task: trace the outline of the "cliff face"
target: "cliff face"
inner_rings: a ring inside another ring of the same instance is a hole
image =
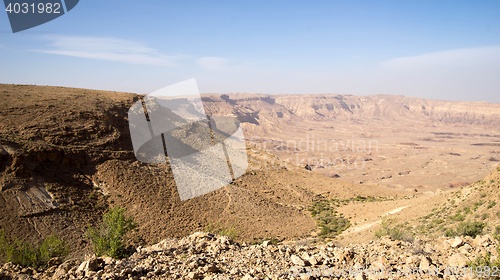
[[[270,96],[264,95],[259,96],[238,94],[233,96],[224,95],[223,97],[212,95],[204,99],[209,112],[215,113],[233,114],[239,117],[243,123],[262,124],[268,122],[321,120],[337,119],[342,120],[361,120],[365,122],[369,122],[375,119],[390,122],[434,122],[456,124],[468,124],[500,126],[500,104],[496,104],[481,102],[463,102],[430,100],[400,96],[388,95],[363,96],[341,95],[274,95]]]

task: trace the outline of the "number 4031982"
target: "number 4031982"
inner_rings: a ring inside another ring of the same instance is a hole
[[[40,13],[38,14],[46,13],[57,14],[61,13],[61,4],[59,3],[36,3],[38,4],[32,3],[9,3],[6,8],[6,12],[11,13],[19,14],[20,13],[25,14],[32,13],[30,14]]]

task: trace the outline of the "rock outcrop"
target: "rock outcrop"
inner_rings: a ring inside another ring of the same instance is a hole
[[[18,267],[7,262],[0,270],[0,278],[29,279],[332,279],[465,279],[473,279],[472,270],[467,266],[470,261],[488,253],[494,258],[499,258],[496,250],[497,242],[489,235],[473,237],[440,238],[435,240],[423,240],[417,239],[411,243],[396,240],[386,237],[364,244],[352,245],[345,247],[337,247],[332,243],[305,246],[303,241],[292,244],[272,244],[268,241],[257,245],[237,244],[228,237],[202,232],[198,232],[181,239],[169,239],[148,247],[139,247],[135,253],[127,259],[119,260],[92,257],[82,262],[70,260],[42,271]]]

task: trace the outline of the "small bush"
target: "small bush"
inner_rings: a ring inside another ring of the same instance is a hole
[[[475,273],[478,278],[496,279],[500,279],[500,277],[498,274],[498,270],[494,270],[493,267],[500,268],[500,258],[493,259],[490,253],[485,254],[487,255],[479,256],[474,260],[468,263],[468,267],[469,265]],[[497,234],[500,234],[500,226],[496,226],[494,234],[496,239],[500,242],[500,236]],[[497,247],[497,254],[500,255],[500,247]]]
[[[238,238],[239,234],[239,233],[235,226],[231,226],[227,227],[228,226],[221,226],[219,223],[215,224],[211,223],[205,227],[205,231],[225,236],[227,236],[234,240],[234,239]]]
[[[1,256],[6,262],[10,262],[25,267],[30,267],[39,268],[46,267],[48,261],[52,258],[56,257],[63,258],[67,256],[68,250],[64,241],[55,235],[50,235],[37,245],[34,245],[15,239],[8,238],[5,234],[3,230],[0,230],[0,250]]]
[[[497,202],[495,201],[490,201],[487,206],[487,209],[490,209],[494,207],[495,205],[496,207]]]
[[[389,236],[394,239],[397,240],[405,241],[409,242],[413,242],[414,238],[414,234],[408,227],[403,224],[397,223],[395,219],[385,218],[382,220],[381,227],[375,233],[375,237]]]
[[[132,218],[125,217],[125,209],[120,207],[113,207],[104,214],[102,222],[97,229],[92,227],[87,230],[87,235],[93,245],[95,254],[100,257],[104,255],[115,258],[123,258],[129,255],[124,245],[124,236],[130,231],[137,227]]]
[[[342,215],[337,213],[335,209],[338,205],[337,201],[331,200],[322,200],[314,202],[312,206],[309,207],[309,211],[311,212],[311,216],[315,219],[320,229],[319,236],[324,237],[333,237],[341,233],[345,230],[351,226],[350,221]]]
[[[460,213],[456,213],[455,215],[450,217],[452,219],[450,220],[457,221],[463,221],[465,220],[465,216]]]
[[[464,221],[466,222],[462,222],[454,229],[450,229],[446,230],[445,234],[447,237],[460,236],[470,236],[474,238],[478,235],[480,235],[485,227],[485,223],[481,222],[473,221]]]

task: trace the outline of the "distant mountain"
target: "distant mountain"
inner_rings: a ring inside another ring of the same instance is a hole
[[[265,129],[272,128],[280,128],[271,124],[275,124],[311,120],[349,120],[369,123],[374,121],[424,123],[474,124],[500,127],[500,104],[481,102],[463,102],[430,100],[392,95],[359,96],[345,95],[261,95],[249,94],[217,95],[211,94],[205,96],[204,100],[209,111],[215,114],[231,114],[238,117],[241,122],[246,123],[248,127],[259,126]]]

